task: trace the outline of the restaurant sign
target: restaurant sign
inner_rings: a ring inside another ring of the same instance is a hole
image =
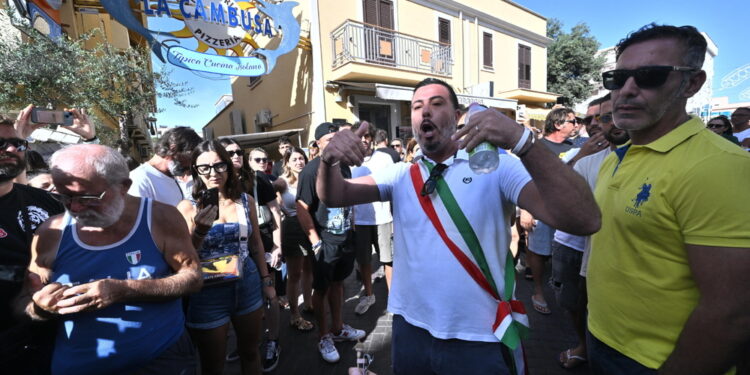
[[[189,70],[236,76],[258,76],[270,73],[274,68],[279,57],[296,49],[300,38],[300,24],[292,13],[298,2],[278,2],[259,0],[246,1],[240,0],[139,0],[140,12],[149,17],[166,17],[181,21],[184,25],[183,29],[169,32],[146,29],[135,14],[128,1],[116,0],[101,0],[102,5],[111,16],[125,27],[144,36],[149,42],[155,55],[163,62],[167,61],[172,64]],[[197,47],[189,47],[179,39],[193,39],[197,40]],[[262,48],[271,44],[276,45],[274,49]],[[279,43],[271,43],[278,39]]]

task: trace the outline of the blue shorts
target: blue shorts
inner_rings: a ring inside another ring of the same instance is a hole
[[[231,316],[243,315],[261,308],[263,302],[261,282],[259,272],[253,260],[248,257],[243,267],[243,276],[241,280],[205,287],[199,292],[189,296],[188,307],[186,317],[186,327],[200,329],[213,329],[228,323]]]
[[[528,236],[528,249],[534,253],[543,256],[550,256],[552,251],[552,243],[554,236],[555,229],[540,221],[538,221],[534,229]]]

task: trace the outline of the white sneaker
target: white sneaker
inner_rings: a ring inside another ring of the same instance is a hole
[[[356,329],[346,324],[343,324],[341,332],[337,335],[335,334],[331,334],[334,341],[356,341],[364,337],[366,333],[362,330]]]
[[[339,354],[334,344],[332,334],[329,333],[323,336],[319,342],[318,347],[320,353],[322,357],[326,362],[332,363],[339,362],[340,358]]]
[[[373,295],[367,296],[362,296],[359,298],[359,302],[357,306],[355,308],[355,313],[359,315],[365,314],[368,310],[376,301],[374,294]]]

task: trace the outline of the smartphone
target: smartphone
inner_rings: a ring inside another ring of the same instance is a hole
[[[201,196],[199,200],[199,207],[204,208],[210,205],[218,206],[219,200],[218,192],[218,188],[211,188],[201,192]],[[214,220],[218,219],[218,210],[216,217]]]
[[[35,123],[39,123],[54,124],[64,126],[69,126],[73,125],[74,116],[72,112],[68,111],[50,110],[36,107],[32,109],[31,116],[31,122]]]

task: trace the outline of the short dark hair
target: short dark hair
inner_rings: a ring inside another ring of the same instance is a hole
[[[227,180],[224,189],[224,194],[231,199],[235,200],[240,198],[242,191],[230,156],[221,143],[215,140],[208,140],[200,143],[193,149],[191,157],[191,171],[194,183],[192,191],[192,195],[193,199],[197,200],[201,197],[201,192],[207,189],[207,187],[200,177],[195,167],[197,158],[203,153],[208,152],[214,152],[218,155],[222,162],[226,163],[228,167],[227,172]]]
[[[369,136],[371,139],[374,138],[375,134],[377,128],[371,123],[369,123],[368,129],[366,134],[365,135]],[[354,131],[358,130],[361,126],[361,123],[362,122],[358,121],[352,126],[351,130]]]
[[[687,25],[678,27],[670,25],[658,25],[654,23],[650,23],[631,33],[617,44],[616,49],[616,57],[618,60],[622,53],[630,46],[634,44],[656,39],[675,39],[683,43],[685,51],[683,58],[683,63],[687,66],[698,69],[702,68],[705,57],[707,47],[707,43],[705,39],[695,27]]]
[[[386,131],[382,129],[378,129],[377,131],[376,129],[375,135],[373,141],[376,145],[388,141],[388,136]]]
[[[738,107],[740,108],[736,108],[735,111],[731,112],[734,113],[738,111],[741,111],[750,112],[750,107]]]
[[[160,157],[171,156],[186,152],[192,151],[202,140],[192,128],[182,126],[167,130],[157,144],[155,153]]]
[[[292,143],[288,136],[281,136],[278,141],[278,144],[279,146],[287,144],[292,145]]]
[[[426,78],[417,84],[414,88],[414,93],[420,88],[427,85],[436,84],[444,86],[448,89],[451,102],[453,105],[454,109],[459,109],[460,107],[456,94],[453,88],[446,82],[439,79],[433,78]]]
[[[556,125],[563,123],[566,119],[567,115],[575,112],[571,109],[566,107],[556,108],[550,111],[546,117],[545,122],[545,135],[555,133],[557,130]]]
[[[591,101],[588,105],[588,107],[591,107],[602,104],[603,103],[611,100],[611,93],[607,93],[607,94],[601,97],[595,99]]]

